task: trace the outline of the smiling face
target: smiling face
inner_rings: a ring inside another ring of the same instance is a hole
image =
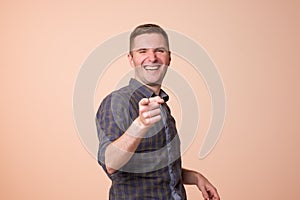
[[[134,40],[133,46],[130,54],[128,54],[129,61],[131,65],[135,71],[135,78],[141,82],[151,87],[160,87],[162,83],[163,79],[165,75],[171,59],[169,50],[166,42],[164,38],[161,34],[157,33],[148,33],[146,34],[138,35]]]

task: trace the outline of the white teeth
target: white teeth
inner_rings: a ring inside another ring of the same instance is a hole
[[[148,70],[155,70],[159,69],[159,66],[145,66],[145,69]]]

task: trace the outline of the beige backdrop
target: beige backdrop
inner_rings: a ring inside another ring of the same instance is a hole
[[[1,48],[0,89],[1,93],[0,106],[1,131],[0,199],[14,200],[21,199],[42,200],[65,199],[77,200],[88,199],[107,199],[110,182],[93,158],[87,153],[78,136],[73,119],[72,100],[74,84],[82,63],[95,47],[112,36],[131,29],[140,23],[151,22],[158,23],[165,28],[175,30],[189,36],[204,47],[216,65],[223,79],[227,98],[227,113],[224,127],[220,140],[210,155],[202,160],[198,159],[199,148],[208,125],[210,112],[208,96],[204,86],[203,93],[199,87],[197,92],[204,95],[200,104],[203,113],[203,120],[194,142],[183,156],[184,167],[200,170],[216,185],[223,199],[230,200],[277,199],[300,199],[298,188],[300,184],[299,136],[300,90],[299,34],[300,5],[298,0],[282,1],[207,1],[197,0],[189,1],[159,0],[147,1],[128,0],[94,1],[87,0],[81,1],[1,1],[0,8]],[[194,186],[187,186],[187,192],[190,200],[200,199],[200,194]],[[171,102],[176,118],[180,117],[177,100],[173,98]],[[184,73],[182,61],[174,56],[173,65]],[[126,58],[121,58],[113,64],[126,62]],[[101,92],[95,96],[96,101],[101,100]],[[203,84],[200,77],[199,85]],[[112,86],[108,84],[107,91]]]

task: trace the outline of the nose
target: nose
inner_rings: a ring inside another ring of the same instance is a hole
[[[148,60],[151,62],[156,62],[157,59],[155,51],[152,50],[148,52]]]

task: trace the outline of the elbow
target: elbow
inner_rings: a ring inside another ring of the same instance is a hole
[[[109,158],[106,154],[105,159],[105,164],[106,172],[110,175],[116,172],[118,168],[116,167],[116,163],[114,163],[111,159],[107,159]]]
[[[117,170],[113,168],[109,167],[106,166],[106,170],[109,175],[110,175],[116,172]]]

